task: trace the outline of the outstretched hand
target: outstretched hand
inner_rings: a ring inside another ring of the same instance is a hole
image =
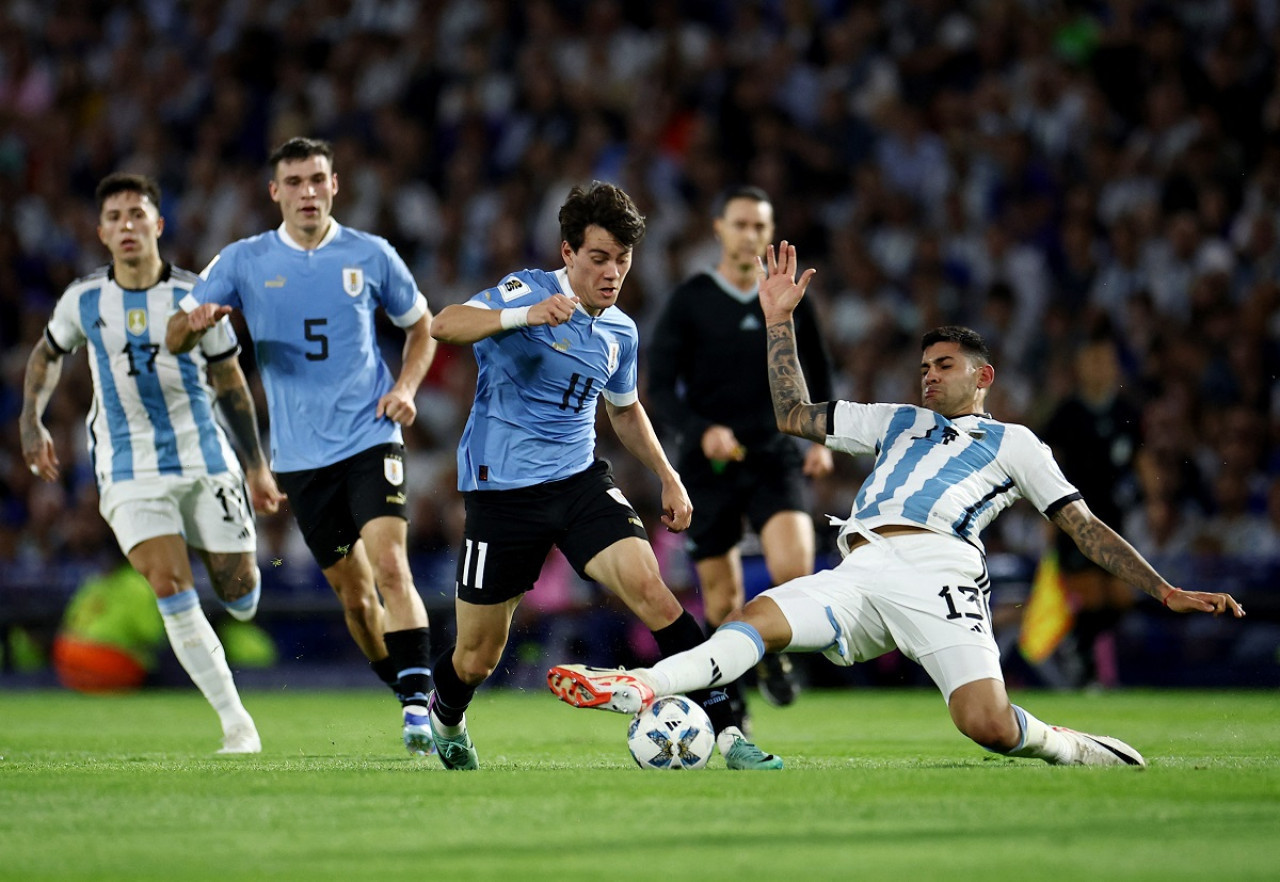
[[[1163,604],[1168,608],[1176,612],[1202,612],[1211,613],[1216,616],[1230,611],[1237,619],[1245,616],[1245,610],[1234,598],[1227,594],[1184,590],[1176,588],[1164,597]]]
[[[812,268],[806,269],[797,283],[795,276],[798,265],[795,247],[783,239],[776,251],[773,245],[769,245],[764,259],[760,260],[760,270],[763,275],[759,287],[759,298],[767,324],[788,320],[803,296],[810,281],[816,270]]]
[[[188,319],[192,332],[202,332],[208,330],[222,318],[232,313],[232,307],[213,303],[204,303],[199,305],[188,314]]]

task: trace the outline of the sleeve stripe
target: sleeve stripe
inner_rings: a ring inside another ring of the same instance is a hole
[[[1043,512],[1044,516],[1051,519],[1057,512],[1067,505],[1075,501],[1082,500],[1082,494],[1075,492],[1063,497],[1049,505]]]
[[[389,316],[392,323],[398,327],[403,328],[410,326],[417,322],[427,311],[427,303],[425,297],[419,292],[415,298],[414,302],[408,311],[399,316]]]
[[[238,344],[226,351],[215,355],[205,355],[206,363],[215,363],[240,354],[241,348]]]
[[[50,329],[46,326],[44,334],[47,343],[61,356],[69,355],[71,351],[61,346],[54,338]]]

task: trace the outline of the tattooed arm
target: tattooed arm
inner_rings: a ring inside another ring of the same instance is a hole
[[[769,381],[777,424],[780,431],[822,444],[828,435],[827,418],[827,403],[811,404],[804,375],[797,358],[793,325],[789,319],[771,324],[767,327],[768,341],[768,361]]]
[[[42,336],[33,348],[28,360],[24,381],[23,405],[18,419],[23,457],[32,474],[46,481],[55,481],[59,474],[59,463],[51,436],[42,421],[42,416],[60,379],[62,367],[61,354]]]
[[[1094,562],[1120,579],[1141,589],[1171,609],[1180,612],[1201,611],[1216,614],[1231,611],[1236,618],[1244,616],[1244,609],[1228,594],[1180,590],[1169,584],[1126,540],[1093,514],[1081,499],[1066,505],[1053,514],[1052,521],[1072,538],[1081,552]]]
[[[268,467],[260,444],[255,406],[245,377],[236,357],[231,356],[209,364],[208,369],[209,378],[232,439],[244,462],[246,476],[255,510],[274,514],[283,498]]]
[[[762,268],[765,274],[759,286],[759,296],[767,327],[769,381],[777,424],[780,431],[821,443],[825,442],[828,432],[826,403],[816,404],[810,402],[808,388],[798,356],[795,331],[792,316],[816,270],[807,268],[796,283],[794,276],[797,264],[795,247],[783,240],[776,251],[771,244],[767,252],[767,267]]]

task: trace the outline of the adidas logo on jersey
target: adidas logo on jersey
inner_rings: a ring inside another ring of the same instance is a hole
[[[761,328],[761,323],[754,314],[745,315],[739,325],[739,330],[744,331],[753,331]]]
[[[93,327],[100,329],[105,329],[107,326],[106,322],[99,316],[94,322]]]

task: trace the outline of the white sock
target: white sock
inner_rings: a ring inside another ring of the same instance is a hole
[[[765,654],[764,643],[758,631],[752,626],[742,622],[730,622],[720,627],[707,641],[692,649],[681,652],[660,661],[645,672],[652,678],[656,695],[683,694],[699,689],[719,686],[737,679],[757,664]]]
[[[1053,764],[1063,763],[1069,760],[1073,752],[1072,747],[1067,738],[1062,734],[1014,704],[1013,708],[1022,732],[1022,739],[1018,746],[1008,751],[1006,755],[1020,757],[1038,758]]]
[[[242,705],[221,643],[202,610],[196,591],[192,588],[158,600],[163,622],[171,645],[182,666],[218,714],[225,733],[238,724],[252,724],[252,719]]]

